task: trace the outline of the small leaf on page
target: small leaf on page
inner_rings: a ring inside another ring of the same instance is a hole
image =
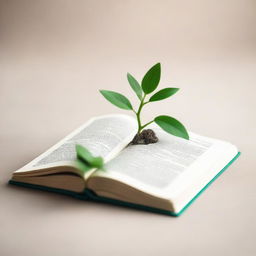
[[[83,173],[85,173],[93,168],[94,167],[92,167],[88,165],[83,161],[79,159],[78,158],[75,162],[75,164],[77,168],[78,169]]]
[[[103,158],[101,157],[96,157],[92,160],[91,164],[93,167],[100,168],[103,166]]]
[[[77,144],[76,147],[77,158],[82,161],[87,165],[90,167],[92,167],[99,168],[103,166],[103,158],[101,157],[95,157],[90,153],[88,149],[87,149],[81,145]]]

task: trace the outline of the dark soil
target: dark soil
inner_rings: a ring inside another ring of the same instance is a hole
[[[140,134],[136,134],[134,138],[133,139],[130,144],[134,145],[143,144],[149,144],[158,142],[158,138],[156,136],[155,132],[151,129],[147,129],[143,130]]]

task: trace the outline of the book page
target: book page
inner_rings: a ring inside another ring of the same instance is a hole
[[[106,162],[107,161],[116,155],[124,147],[131,141],[136,132],[136,123],[133,118],[125,115],[110,115],[91,119],[91,120],[67,136],[61,141],[27,165],[16,172],[20,172],[28,169],[32,170],[45,167],[60,165],[67,165],[76,159],[75,145],[80,144],[85,147],[95,156],[102,156]]]
[[[220,141],[200,136],[189,132],[190,140],[186,140],[169,134],[163,131],[154,125],[151,126],[156,133],[159,139],[158,143],[146,145],[132,145],[124,149],[117,157],[106,164],[106,168],[107,172],[103,173],[99,171],[93,175],[98,175],[116,179],[139,189],[158,196],[166,196],[166,192],[170,192],[170,187],[181,177],[185,174],[189,173],[190,171],[196,163],[200,162],[200,167],[204,169],[214,158],[214,153],[217,144],[220,145]]]

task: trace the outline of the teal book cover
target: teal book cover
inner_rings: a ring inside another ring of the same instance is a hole
[[[9,184],[21,186],[31,188],[58,193],[66,195],[82,200],[97,201],[95,202],[107,203],[120,206],[127,207],[131,207],[140,210],[148,211],[161,214],[177,217],[184,213],[185,210],[204,192],[227,168],[240,156],[241,152],[238,152],[236,156],[221,170],[219,171],[217,175],[204,186],[190,201],[182,210],[177,213],[164,210],[150,207],[142,205],[130,203],[109,198],[97,196],[93,191],[87,189],[82,193],[77,193],[65,190],[53,188],[43,186],[35,185],[11,180],[10,179]]]

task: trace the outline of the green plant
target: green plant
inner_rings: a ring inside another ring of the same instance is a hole
[[[169,116],[163,115],[158,116],[149,122],[142,124],[141,119],[141,112],[144,106],[152,102],[163,100],[175,94],[180,88],[166,88],[162,89],[154,94],[147,100],[147,96],[156,90],[160,81],[161,73],[161,67],[160,63],[157,63],[147,71],[142,80],[141,84],[129,73],[127,73],[127,78],[130,85],[133,90],[136,94],[140,102],[139,106],[137,110],[134,109],[131,103],[128,98],[121,94],[113,91],[105,90],[100,90],[100,93],[110,102],[121,109],[130,110],[134,112],[136,116],[138,125],[138,130],[137,134],[141,134],[142,131],[145,127],[154,122],[159,126],[165,131],[171,134],[186,139],[190,139],[187,131],[183,124],[174,118]]]
[[[77,146],[75,146],[77,158],[76,163],[77,166],[83,173],[88,171],[89,170],[94,168],[98,168],[103,169],[104,162],[102,157],[98,156],[96,157],[92,155],[90,151],[83,146],[78,144],[75,145]]]

